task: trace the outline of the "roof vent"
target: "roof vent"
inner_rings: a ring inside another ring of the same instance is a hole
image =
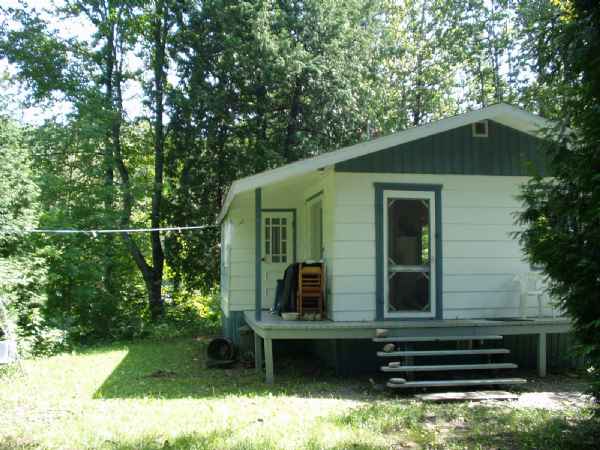
[[[482,121],[473,123],[472,126],[473,137],[487,138],[488,136],[488,121],[486,120],[487,121]]]

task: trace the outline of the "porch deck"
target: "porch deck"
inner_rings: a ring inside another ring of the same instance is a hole
[[[546,372],[546,334],[567,333],[571,330],[570,321],[565,317],[553,318],[549,317],[520,319],[507,318],[503,319],[435,320],[418,320],[404,321],[400,320],[357,322],[311,321],[286,321],[266,311],[261,311],[260,320],[256,318],[255,311],[245,311],[244,316],[246,322],[255,333],[255,353],[257,370],[262,370],[263,354],[266,371],[266,381],[271,384],[274,380],[272,341],[276,339],[371,339],[375,337],[375,330],[380,328],[389,330],[388,336],[399,337],[420,337],[508,335],[538,335],[538,373],[543,377]]]

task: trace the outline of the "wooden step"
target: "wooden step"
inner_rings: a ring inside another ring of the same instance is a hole
[[[433,387],[469,386],[500,385],[507,385],[522,384],[527,382],[527,380],[520,378],[509,378],[487,379],[475,379],[453,380],[420,381],[406,381],[402,382],[403,378],[398,379],[392,378],[387,384],[388,387],[393,388],[410,388]],[[398,380],[398,382],[394,382],[394,380]]]
[[[414,372],[435,371],[474,370],[497,369],[514,369],[518,367],[516,364],[510,363],[484,363],[480,364],[458,364],[436,365],[404,366],[398,367],[382,366],[381,369],[384,372]]]
[[[483,335],[479,336],[430,336],[408,337],[379,337],[373,338],[373,342],[435,342],[458,341],[466,341],[489,340],[499,340],[503,339],[503,336],[497,335]]]
[[[382,357],[396,357],[429,356],[442,356],[465,355],[481,355],[504,354],[510,354],[510,349],[465,349],[463,350],[438,350],[416,351],[407,351],[377,352],[377,356]]]

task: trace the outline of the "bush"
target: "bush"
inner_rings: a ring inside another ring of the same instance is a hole
[[[70,345],[67,331],[56,328],[52,328],[45,324],[40,324],[35,333],[20,337],[18,341],[18,349],[21,357],[38,356],[50,356],[68,349]]]
[[[218,288],[213,288],[208,293],[181,291],[165,301],[165,316],[160,322],[147,325],[144,334],[146,336],[160,339],[164,338],[217,333],[220,329],[221,323]]]
[[[600,74],[597,56],[600,52],[600,5],[596,2],[568,2],[559,21],[560,25],[552,35],[542,30],[544,41],[551,43],[542,59],[546,64],[545,69],[562,68],[559,72],[563,78],[561,116],[558,126],[553,131],[558,144],[548,148],[552,178],[534,178],[523,189],[522,198],[525,208],[518,219],[525,226],[520,239],[532,263],[541,266],[550,280],[550,291],[572,320],[575,334],[591,366],[590,372],[593,378],[592,391],[600,401],[600,125],[598,119],[600,108]]]

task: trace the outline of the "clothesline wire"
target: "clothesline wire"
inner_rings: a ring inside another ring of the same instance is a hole
[[[217,227],[219,225],[200,225],[198,226],[181,226],[165,227],[145,228],[123,229],[91,229],[87,230],[75,229],[24,229],[20,230],[14,229],[8,229],[0,230],[0,234],[29,234],[33,233],[46,234],[86,234],[91,235],[104,234],[127,233],[162,232],[175,231],[177,232],[198,230]]]

